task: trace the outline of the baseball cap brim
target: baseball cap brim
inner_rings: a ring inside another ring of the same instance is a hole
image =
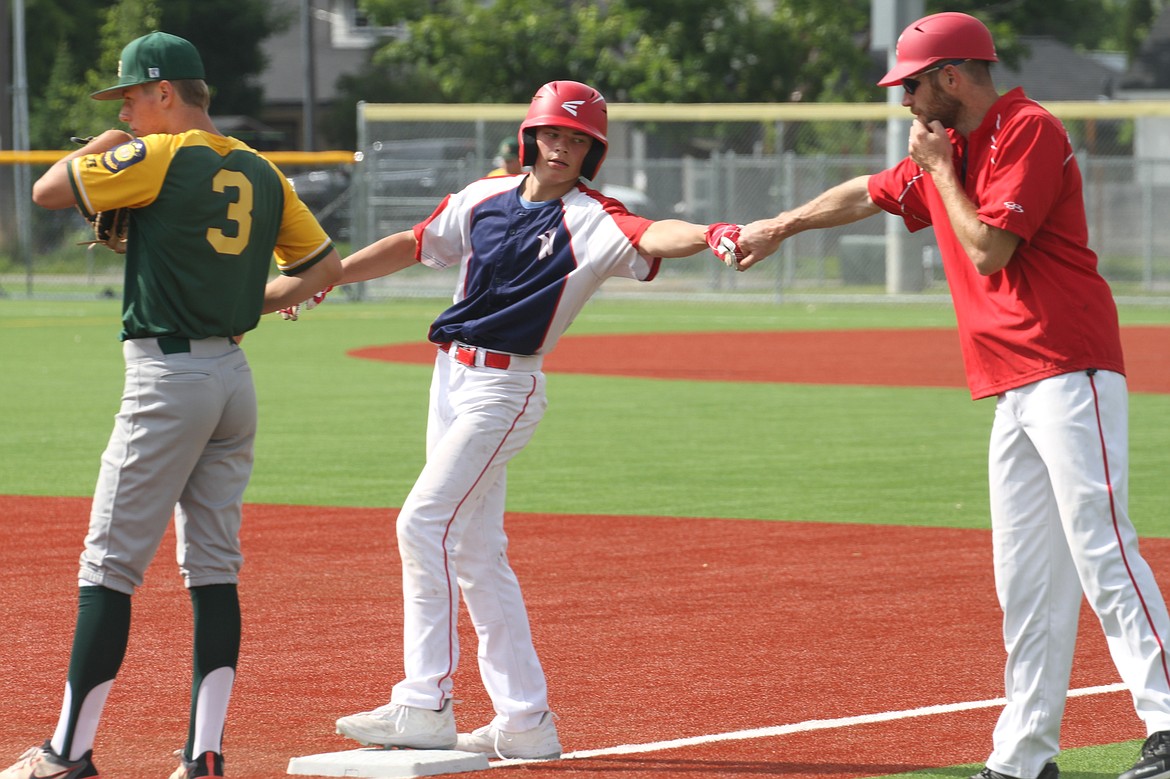
[[[119,80],[119,84],[91,93],[90,97],[97,100],[105,100],[120,99],[122,96],[122,90],[134,86],[156,80],[157,79],[149,79],[128,77]]]
[[[924,65],[917,62],[909,62],[905,63],[898,63],[884,76],[876,84],[881,87],[892,87],[899,86],[904,79],[913,75],[929,66],[929,64]]]

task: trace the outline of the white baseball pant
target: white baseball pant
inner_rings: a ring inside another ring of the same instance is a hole
[[[431,385],[427,461],[399,514],[397,529],[404,592],[404,679],[393,688],[391,703],[437,710],[451,694],[460,651],[456,626],[461,591],[479,640],[478,657],[481,676],[496,712],[496,725],[515,732],[534,728],[549,707],[546,680],[534,648],[528,618],[518,582],[507,559],[504,520],[507,462],[527,445],[546,409],[545,378],[541,370],[505,370],[465,366],[444,352],[439,352]]]
[[[1170,673],[1164,643],[1170,635],[1170,618],[1151,569],[1139,553],[1137,535],[1128,515],[1128,406],[1126,378],[1118,373],[1080,371],[1045,379],[1002,394],[997,401],[989,451],[989,474],[996,588],[1004,619],[1006,705],[994,730],[994,749],[986,765],[995,771],[1026,779],[1035,777],[1059,752],[1059,730],[1068,691],[1082,592],[1098,617],[1116,668],[1132,694],[1136,711],[1150,732],[1170,729]]]

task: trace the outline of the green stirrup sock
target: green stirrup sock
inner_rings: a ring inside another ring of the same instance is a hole
[[[199,694],[205,679],[215,671],[224,667],[232,669],[233,678],[238,659],[241,640],[241,616],[237,585],[232,584],[191,587],[190,592],[194,618],[194,645],[192,693],[188,739],[184,752],[185,759],[189,761],[196,757],[190,753],[196,740],[195,728]],[[222,723],[227,711],[204,712],[206,719],[213,723]],[[215,739],[222,739],[222,726]],[[222,699],[225,710],[227,702],[226,694]]]
[[[124,658],[129,639],[131,615],[131,596],[102,586],[81,586],[79,590],[79,604],[75,630],[67,676],[71,697],[63,754],[69,756],[82,707],[90,693],[96,688],[115,679]]]

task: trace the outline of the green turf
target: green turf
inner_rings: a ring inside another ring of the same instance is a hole
[[[992,401],[972,402],[966,390],[719,383],[549,374],[550,409],[533,442],[509,468],[510,510],[890,523],[966,527],[986,527],[985,456]],[[392,302],[326,304],[295,324],[268,317],[246,340],[261,402],[261,428],[249,502],[369,506],[400,506],[422,463],[429,366],[392,364],[348,358],[345,350],[361,346],[420,340],[444,300],[416,299]],[[4,354],[3,402],[0,406],[0,493],[88,496],[119,397],[122,378],[116,302],[2,301],[0,305],[0,354]],[[950,326],[954,318],[946,305],[799,305],[603,300],[593,301],[569,333],[588,333]],[[1170,536],[1160,481],[1170,468],[1162,436],[1170,420],[1170,396],[1135,394],[1132,399],[1131,509],[1143,535]],[[1170,312],[1150,307],[1125,310],[1126,322],[1166,323]]]

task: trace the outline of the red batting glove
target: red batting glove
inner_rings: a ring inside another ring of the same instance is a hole
[[[727,223],[716,223],[709,225],[705,234],[706,242],[716,257],[730,267],[737,268],[743,253],[738,246],[742,225]]]
[[[310,310],[323,302],[326,296],[334,288],[331,284],[330,286],[316,293],[310,298],[301,304],[303,310]]]
[[[278,311],[282,318],[288,321],[296,321],[299,317],[300,312],[310,310],[323,302],[327,294],[334,288],[332,285],[318,292],[313,295],[308,299],[300,304],[284,308]]]

